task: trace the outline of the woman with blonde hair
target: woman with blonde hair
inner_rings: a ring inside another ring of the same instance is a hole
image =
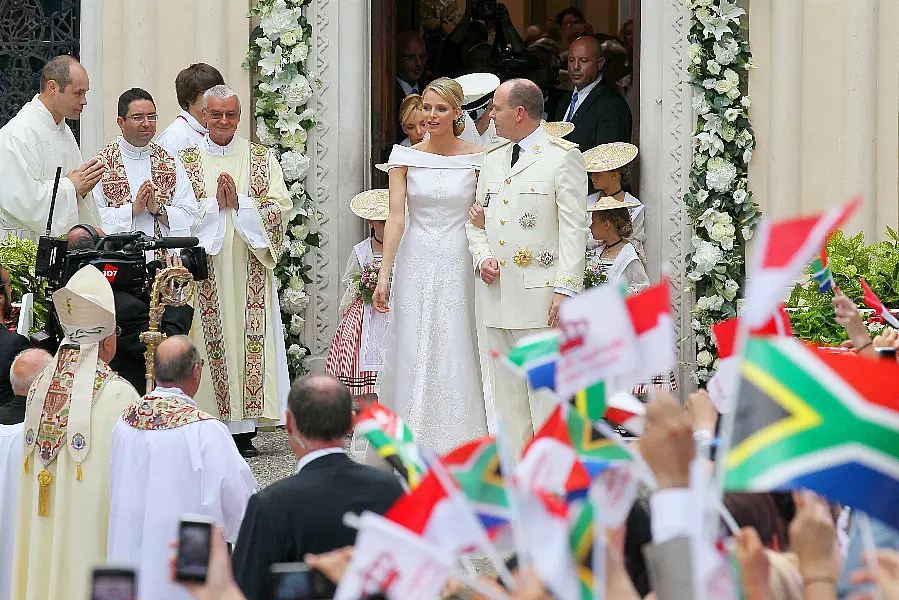
[[[400,121],[403,133],[407,136],[400,144],[405,147],[411,147],[421,142],[427,135],[427,131],[426,116],[423,110],[423,104],[422,97],[417,94],[410,94],[405,98],[400,107],[399,111]]]
[[[373,300],[376,311],[387,312],[390,297],[390,318],[384,346],[386,358],[378,381],[380,399],[406,421],[418,443],[440,454],[486,432],[486,413],[481,382],[474,310],[474,279],[465,228],[469,207],[474,203],[478,173],[485,159],[481,148],[459,139],[465,123],[462,107],[464,98],[461,86],[453,79],[439,78],[426,87],[422,96],[429,137],[411,148],[395,146],[386,165],[389,173],[389,209],[385,230],[381,273],[393,273],[393,278],[379,277]]]

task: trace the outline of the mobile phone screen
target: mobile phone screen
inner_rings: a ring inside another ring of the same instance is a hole
[[[308,569],[305,570],[287,573],[281,573],[274,576],[276,581],[273,597],[273,600],[298,600],[311,598],[310,578]]]
[[[332,598],[337,588],[323,574],[316,570],[310,568],[304,563],[279,563],[272,566],[270,577],[270,592],[269,599],[274,600],[315,600]]]
[[[109,569],[99,568],[94,570],[91,600],[137,600],[136,579],[134,571],[125,569]]]
[[[197,522],[183,520],[180,525],[178,554],[176,568],[178,581],[205,582],[208,568],[211,540],[212,527],[211,523]]]

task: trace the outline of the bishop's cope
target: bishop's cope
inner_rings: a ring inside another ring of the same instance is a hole
[[[274,152],[236,135],[242,108],[235,92],[226,86],[219,85],[204,93],[204,113],[209,131],[201,144],[189,147],[179,153],[200,205],[200,221],[195,233],[208,254],[209,278],[198,283],[196,309],[191,335],[199,348],[207,370],[195,398],[200,408],[225,422],[242,450],[252,446],[240,437],[252,435],[259,420],[280,421],[284,413],[289,383],[277,288],[273,270],[283,249],[285,216],[293,207]]]
[[[116,317],[112,288],[100,271],[92,266],[85,266],[73,275],[67,285],[53,293],[53,303],[65,336],[52,362],[36,379],[28,394],[24,428],[24,472],[19,491],[13,573],[13,599],[88,598],[91,567],[106,562],[111,433],[124,408],[140,399],[133,387],[107,366],[116,351]]]

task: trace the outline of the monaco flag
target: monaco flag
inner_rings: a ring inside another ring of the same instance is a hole
[[[598,286],[562,304],[560,312],[560,327],[562,332],[556,376],[556,390],[560,398],[567,401],[578,392],[604,380],[609,394],[628,388],[659,373],[668,372],[675,364],[675,333],[670,309],[669,280],[664,276],[659,283],[625,299],[622,287],[612,283]]]
[[[377,514],[366,512],[360,516],[359,530],[354,547],[352,558],[334,596],[334,600],[355,600],[381,594],[392,600],[415,600],[438,597],[453,571],[453,562],[447,554],[413,533]]]
[[[865,303],[869,308],[874,309],[892,328],[899,330],[899,321],[880,300],[868,285],[864,279],[860,279],[860,283],[863,289],[864,295],[863,299]]]
[[[590,486],[591,478],[572,444],[565,415],[569,408],[566,404],[559,403],[539,431],[526,447],[516,472],[520,484],[524,489],[541,490],[560,495],[566,495],[576,490],[585,490]]]
[[[831,232],[842,224],[861,205],[861,198],[857,196],[844,205],[832,208],[821,214],[773,222],[763,220],[756,235],[755,250],[748,274],[745,309],[742,315],[750,329],[764,324],[806,266],[820,251]]]
[[[727,413],[732,409],[735,384],[739,375],[740,359],[735,355],[736,335],[739,321],[737,317],[713,324],[712,331],[718,352],[719,365],[715,374],[708,382],[706,388],[719,413]],[[763,325],[750,331],[752,336],[781,336],[792,337],[792,331],[790,319],[782,302],[772,317]]]

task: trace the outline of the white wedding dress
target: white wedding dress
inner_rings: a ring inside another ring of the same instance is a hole
[[[484,397],[476,333],[473,266],[465,231],[469,208],[474,201],[477,181],[475,171],[482,168],[484,153],[447,157],[395,145],[388,162],[388,168],[407,166],[407,222],[394,264],[394,275],[391,287],[390,318],[384,346],[385,358],[379,381],[379,400],[405,419],[419,445],[441,454],[465,442],[487,433]]]

